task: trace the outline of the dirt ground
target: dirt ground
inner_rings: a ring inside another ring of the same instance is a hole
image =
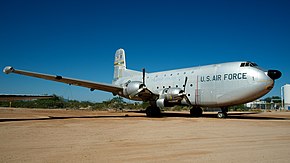
[[[129,112],[113,112],[58,110],[30,109],[14,109],[0,108],[0,162],[167,162],[276,162],[290,162],[290,112],[268,112],[256,114],[252,114],[230,113],[228,119],[217,119],[213,113],[205,113],[204,117],[198,118],[190,118],[186,112],[173,112],[167,113],[161,118],[147,118],[143,113]]]

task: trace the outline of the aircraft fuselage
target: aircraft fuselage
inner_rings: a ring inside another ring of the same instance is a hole
[[[231,63],[226,63],[203,66],[181,69],[151,73],[146,73],[146,87],[156,94],[162,94],[162,91],[167,88],[180,88],[184,90],[191,104],[196,106],[219,107],[235,105],[255,100],[269,92],[273,87],[274,81],[269,77],[265,71],[255,66],[245,66],[245,64],[250,62],[229,62]],[[140,71],[140,75],[126,77],[119,81],[120,84],[125,83],[128,81],[141,81],[142,76]],[[188,78],[186,85],[185,84],[185,78]],[[182,103],[186,103],[183,99]],[[138,98],[134,99],[138,101]],[[244,64],[244,66],[240,65]]]

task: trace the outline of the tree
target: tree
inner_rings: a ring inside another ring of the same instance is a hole
[[[274,102],[275,103],[281,103],[281,98],[278,96],[271,96],[273,97],[268,97],[262,100],[265,101],[268,103]]]
[[[111,102],[109,103],[126,103],[122,97],[118,96],[116,97],[115,97],[109,101]]]

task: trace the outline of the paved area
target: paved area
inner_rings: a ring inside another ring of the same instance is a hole
[[[29,109],[14,109],[0,108],[0,162],[167,162],[276,162],[290,162],[290,112],[269,112],[254,114],[230,113],[229,119],[217,119],[213,113],[206,113],[204,117],[198,118],[190,118],[186,112],[173,112],[167,113],[161,118],[146,118],[143,113],[127,112],[112,112],[57,110]]]

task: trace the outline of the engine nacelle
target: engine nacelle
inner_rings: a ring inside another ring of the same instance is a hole
[[[123,90],[123,94],[125,97],[129,97],[130,99],[134,99],[134,98],[138,93],[142,91],[145,86],[142,82],[138,81],[129,81],[131,82],[127,82],[125,85],[125,88]]]
[[[156,102],[157,107],[161,108],[166,107],[172,107],[172,106],[181,104],[181,101],[184,97],[184,91],[182,89],[178,88],[165,88],[161,93],[158,100]]]
[[[160,96],[162,98],[163,98],[168,101],[182,100],[183,99],[184,91],[182,89],[178,88],[167,88],[163,90]]]

